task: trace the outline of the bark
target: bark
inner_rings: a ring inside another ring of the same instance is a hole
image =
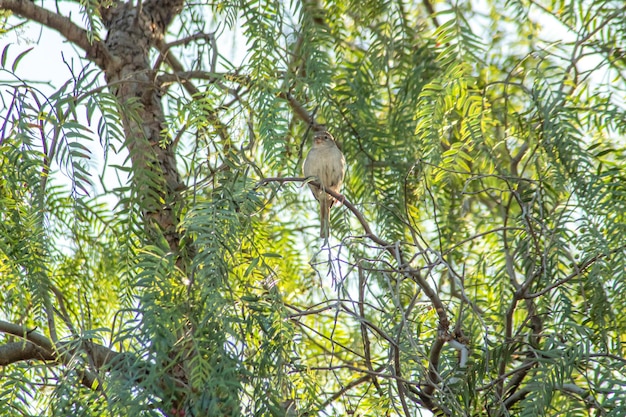
[[[109,33],[105,42],[109,54],[114,58],[109,65],[104,68],[107,81],[112,85],[111,91],[117,96],[122,110],[122,119],[133,168],[135,189],[142,204],[143,215],[148,227],[157,229],[165,237],[171,251],[178,256],[180,248],[180,237],[176,212],[179,191],[183,188],[176,166],[174,150],[171,139],[162,137],[165,119],[161,99],[161,93],[155,81],[155,73],[150,64],[150,52],[163,38],[165,32],[173,17],[179,13],[183,4],[183,0],[163,0],[161,1],[147,1],[138,7],[131,3],[118,3],[113,7],[102,10],[103,21]],[[179,259],[178,266],[184,267],[184,263]]]
[[[156,74],[150,64],[150,53],[163,39],[164,34],[173,17],[181,11],[184,0],[151,0],[137,6],[131,3],[119,3],[102,11],[103,21],[109,33],[105,42],[108,51],[114,58],[115,64],[104,68],[106,78],[122,109],[122,120],[133,169],[134,189],[141,204],[141,208],[151,244],[157,243],[161,233],[166,240],[170,250],[177,258],[177,266],[186,271],[185,262],[180,253],[181,239],[178,227],[178,194],[183,188],[176,166],[174,148],[171,138],[163,137],[165,118],[161,100],[161,92],[156,81]],[[173,354],[174,364],[165,364],[178,388],[170,398],[164,399],[167,406],[163,411],[171,415],[181,416],[186,414],[187,402],[184,387],[188,386],[187,362],[174,359],[189,356]]]
[[[28,360],[34,360],[51,361],[56,359],[56,356],[51,352],[31,342],[11,342],[0,346],[0,366],[4,366],[21,361]]]
[[[13,323],[0,320],[0,332],[16,336],[22,340],[10,342],[0,346],[0,367],[26,360],[37,360],[49,362],[56,362],[70,366],[77,363],[75,358],[79,350],[84,350],[90,358],[90,365],[98,370],[104,367],[110,367],[117,366],[126,358],[125,354],[116,352],[102,345],[87,341],[81,343],[69,342],[63,342],[54,346],[51,340],[42,334]],[[97,377],[95,373],[88,370],[82,370],[81,382],[88,388],[94,388]]]
[[[180,235],[177,229],[178,221],[175,211],[178,194],[183,188],[176,166],[174,151],[171,139],[162,137],[165,119],[160,99],[160,91],[155,79],[155,72],[150,65],[150,51],[162,42],[165,31],[176,15],[182,10],[184,0],[152,0],[134,3],[115,2],[109,7],[102,8],[100,12],[108,35],[105,41],[90,41],[86,30],[73,23],[69,18],[53,12],[28,1],[18,0],[0,0],[0,9],[5,9],[57,31],[76,46],[84,50],[87,58],[101,67],[113,93],[118,97],[127,144],[131,156],[135,187],[145,220],[149,228],[153,228],[153,242],[162,232],[171,251],[178,256],[180,248]],[[178,266],[184,269],[184,262],[178,258]]]
[[[85,51],[86,57],[94,62],[101,67],[106,64],[111,65],[111,58],[102,42],[96,41],[90,43],[87,31],[74,24],[69,18],[50,11],[42,7],[37,6],[33,2],[20,0],[0,0],[0,9],[10,10],[17,15],[39,23],[51,29],[55,30],[65,37],[66,39]]]
[[[174,149],[171,139],[163,136],[165,117],[155,71],[151,66],[151,52],[163,42],[164,34],[175,16],[182,10],[184,0],[152,0],[126,3],[118,1],[99,10],[108,35],[104,41],[90,42],[86,31],[75,24],[68,18],[38,6],[26,0],[0,0],[0,9],[7,9],[27,19],[36,21],[59,32],[71,42],[85,51],[86,57],[102,68],[110,90],[118,99],[122,123],[131,160],[134,197],[139,202],[148,233],[148,244],[157,244],[163,236],[177,260],[177,266],[185,272],[187,263],[181,253],[181,235],[178,229],[179,194],[183,187],[176,165]],[[27,341],[2,346],[9,362],[30,359],[36,359],[64,363],[60,344],[55,348],[48,339],[32,340],[32,335],[23,336]],[[117,356],[108,349],[104,351],[94,343],[78,347],[88,354],[92,366],[110,362],[107,355]],[[186,400],[184,390],[178,390],[174,398],[165,399],[168,409],[163,411],[171,415],[181,416],[185,414]],[[187,368],[185,363],[177,363],[167,368],[173,369],[171,378],[186,386]],[[83,383],[91,388],[96,386],[94,377],[84,378]],[[171,381],[163,385],[174,385]]]

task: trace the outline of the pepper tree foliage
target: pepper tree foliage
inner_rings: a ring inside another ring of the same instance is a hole
[[[503,2],[396,1],[190,2],[179,0],[52,2],[0,0],[3,17],[0,140],[0,364],[0,415],[218,416],[373,415],[520,416],[565,415],[623,416],[626,412],[625,289],[626,183],[625,172],[626,6],[616,1],[515,0]],[[348,161],[343,205],[332,209],[332,237],[326,246],[317,237],[318,208],[299,175],[311,132],[322,123],[335,135]],[[26,53],[24,21],[58,31],[80,53],[67,61],[66,80],[48,89],[19,75]]]

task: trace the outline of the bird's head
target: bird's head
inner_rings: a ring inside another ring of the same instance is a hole
[[[319,132],[315,132],[314,139],[313,138],[314,144],[315,145],[324,145],[331,144],[335,141],[334,140],[333,136],[327,131],[317,131]]]

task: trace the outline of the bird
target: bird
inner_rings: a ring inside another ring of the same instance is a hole
[[[328,239],[329,235],[330,210],[336,199],[323,190],[331,190],[339,193],[344,179],[346,163],[344,155],[337,146],[334,138],[327,130],[320,130],[315,133],[313,140],[313,145],[308,153],[303,165],[303,173],[306,178],[315,177],[315,181],[319,183],[321,187],[310,184],[309,185],[314,197],[319,201],[320,209],[320,238]]]

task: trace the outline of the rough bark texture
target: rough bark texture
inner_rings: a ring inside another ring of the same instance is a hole
[[[40,23],[59,32],[68,40],[85,51],[86,57],[102,68],[110,90],[118,99],[127,146],[131,157],[133,188],[137,201],[141,201],[141,209],[148,232],[148,244],[157,244],[161,234],[165,237],[170,251],[176,258],[179,269],[186,270],[186,260],[181,253],[181,237],[178,227],[177,206],[179,193],[183,187],[177,168],[173,144],[170,139],[162,136],[165,125],[165,118],[161,100],[161,94],[150,60],[151,50],[162,43],[167,27],[182,9],[185,0],[150,0],[143,2],[115,2],[99,10],[107,33],[107,40],[91,42],[85,30],[75,24],[68,18],[24,0],[0,0],[0,9],[7,9],[20,16]],[[34,336],[30,335],[27,342],[11,343],[2,347],[6,359],[2,364],[25,360],[59,361],[59,356],[48,339],[31,340]],[[187,401],[184,390],[178,389],[173,398],[164,398],[164,413],[178,417],[186,415]],[[162,364],[171,370],[162,385],[172,386],[172,381],[180,382],[180,386],[186,386],[188,375],[185,361],[176,360],[175,364]],[[120,354],[93,345],[80,347],[88,353],[98,370],[101,366],[112,364],[109,359]],[[95,375],[82,382],[89,387],[94,387]],[[172,358],[190,357],[172,352]],[[108,360],[99,360],[100,354],[105,354]]]
[[[183,0],[146,1],[138,6],[131,3],[119,3],[115,6],[102,11],[103,20],[108,32],[105,44],[114,64],[104,68],[106,78],[123,109],[123,124],[125,131],[126,143],[132,163],[134,188],[142,204],[143,217],[150,236],[157,238],[161,232],[167,241],[170,251],[177,257],[177,266],[185,270],[185,262],[180,255],[180,238],[176,205],[179,191],[183,188],[176,166],[174,148],[170,139],[162,137],[165,121],[160,92],[155,80],[155,73],[150,64],[150,52],[162,39],[167,27],[175,15],[179,13],[183,5]],[[172,415],[181,416],[186,415],[186,399],[183,394],[184,390],[178,389],[172,398],[164,399],[167,405],[164,411]],[[164,365],[170,370],[170,376],[179,383],[179,388],[187,386],[188,374],[185,361]],[[173,353],[171,358],[186,357],[190,355]]]
[[[9,10],[18,15],[39,23],[58,32],[71,42],[85,51],[86,57],[102,67],[110,58],[101,42],[90,42],[85,30],[73,23],[71,19],[65,16],[52,12],[29,1],[17,0],[0,0],[0,10],[4,9]]]
[[[107,61],[111,64],[104,67],[106,79],[112,86],[112,91],[118,98],[123,109],[133,109],[137,111],[123,111],[123,123],[132,162],[135,188],[139,197],[143,202],[143,213],[148,227],[156,227],[163,233],[172,252],[178,256],[180,247],[180,237],[177,229],[178,221],[174,208],[177,198],[177,194],[183,187],[177,170],[174,152],[171,140],[162,137],[165,119],[154,72],[150,64],[150,51],[163,37],[164,32],[174,16],[181,11],[183,0],[149,1],[138,7],[131,3],[119,3],[115,6],[102,10],[103,21],[109,33],[105,42],[108,53],[115,59]]]

